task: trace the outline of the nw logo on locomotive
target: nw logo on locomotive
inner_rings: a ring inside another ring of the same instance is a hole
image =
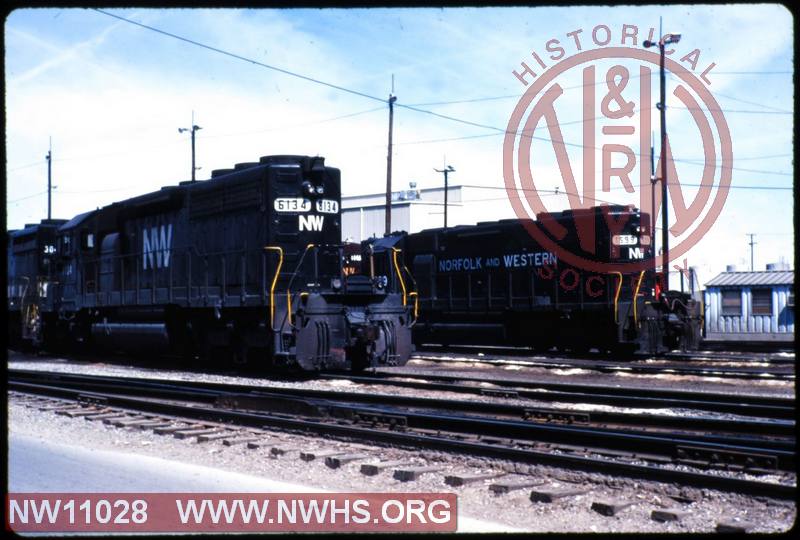
[[[172,224],[168,224],[147,228],[142,228],[141,233],[143,258],[142,256],[143,269],[148,269],[148,263],[150,268],[165,268],[169,266],[172,235]]]

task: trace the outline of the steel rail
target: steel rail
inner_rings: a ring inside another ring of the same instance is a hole
[[[168,399],[178,399],[217,403],[223,401],[229,404],[250,404],[249,408],[269,409],[276,402],[303,402],[302,409],[307,410],[309,404],[327,410],[350,410],[357,408],[363,412],[401,416],[415,421],[414,427],[426,429],[450,430],[457,428],[464,432],[505,436],[512,432],[517,437],[539,440],[543,437],[555,442],[596,442],[597,437],[608,438],[604,443],[613,448],[629,449],[631,445],[657,443],[663,445],[675,444],[702,446],[723,450],[745,451],[754,449],[776,452],[786,460],[793,460],[794,441],[669,433],[655,434],[597,427],[553,425],[524,421],[453,414],[453,404],[443,400],[438,405],[449,407],[451,414],[412,412],[408,406],[425,410],[433,401],[427,398],[408,398],[400,400],[401,410],[383,402],[369,410],[357,400],[362,394],[350,394],[343,392],[331,392],[325,400],[304,389],[285,389],[281,392],[244,386],[246,392],[242,394],[240,387],[215,383],[186,383],[182,381],[153,381],[135,378],[62,374],[54,376],[47,373],[24,374],[12,373],[12,382],[16,382],[20,375],[28,375],[28,380],[50,381],[87,391],[107,391],[143,394]]]
[[[155,381],[118,377],[60,374],[53,376],[47,373],[39,372],[35,374],[27,373],[28,378],[55,382],[89,391],[97,390],[123,392],[134,392],[163,398],[235,403],[250,403],[260,409],[269,409],[275,401],[304,402],[303,410],[307,410],[310,405],[328,411],[352,410],[356,407],[369,414],[385,414],[403,417],[405,422],[411,421],[418,428],[506,436],[510,433],[516,437],[560,443],[577,442],[583,444],[595,444],[600,437],[603,441],[603,448],[631,449],[638,450],[652,443],[659,445],[659,449],[674,448],[683,445],[730,452],[745,452],[770,451],[784,463],[793,463],[794,441],[734,438],[721,436],[692,435],[671,433],[659,434],[583,426],[550,425],[524,421],[460,415],[452,414],[413,412],[407,406],[424,409],[429,400],[422,398],[407,398],[401,410],[384,403],[367,410],[361,403],[351,403],[358,394],[332,393],[333,399],[322,399],[312,396],[303,389],[287,389],[283,392],[253,391],[253,387],[246,387],[248,393],[237,392],[229,385],[198,383],[186,383],[179,381]],[[13,373],[14,381],[21,374]]]
[[[473,441],[426,433],[385,430],[313,419],[231,410],[176,403],[175,399],[163,401],[149,397],[136,397],[111,393],[89,392],[79,389],[16,381],[11,378],[9,388],[26,392],[132,409],[141,412],[170,415],[258,428],[273,427],[392,443],[415,447],[426,447],[532,463],[543,463],[608,474],[621,474],[627,476],[672,483],[676,483],[778,498],[795,498],[796,486],[725,476],[635,464],[583,456],[559,454],[516,446],[512,440],[509,445],[502,445],[496,440],[489,442]],[[209,398],[208,393],[200,392],[194,398]]]
[[[697,361],[736,361],[767,362],[779,364],[791,364],[795,363],[795,358],[780,355],[783,351],[705,351],[671,351],[659,354],[643,353],[634,353],[629,357],[620,358],[621,363],[628,360],[640,361],[650,359],[674,359],[688,362]],[[417,346],[418,352],[431,352],[476,354],[480,352],[490,355],[523,356],[535,355],[555,359],[565,358],[591,360],[604,360],[613,359],[614,355],[609,353],[595,352],[543,351],[533,349],[529,347],[518,347],[503,345],[484,346],[480,345],[452,345],[446,346],[426,343]]]
[[[652,388],[617,387],[576,383],[542,382],[486,378],[482,379],[432,374],[378,372],[362,375],[320,374],[319,378],[333,380],[347,380],[364,384],[383,385],[432,390],[491,395],[497,394],[540,401],[573,403],[578,402],[640,408],[672,408],[691,409],[765,418],[784,419],[793,419],[795,415],[794,399],[781,397],[697,392]],[[493,385],[496,389],[486,388],[486,384]]]
[[[494,402],[474,401],[345,391],[298,388],[272,387],[200,381],[159,381],[130,377],[112,377],[70,374],[68,377],[58,376],[58,380],[68,381],[72,385],[90,389],[103,388],[104,381],[111,390],[121,381],[129,388],[162,388],[177,391],[175,384],[214,396],[219,392],[259,395],[268,394],[324,400],[399,406],[411,408],[475,413],[510,417],[533,422],[590,425],[617,428],[623,426],[640,428],[645,427],[677,430],[681,432],[694,431],[713,431],[730,434],[756,434],[760,440],[766,437],[789,437],[795,434],[795,422],[791,420],[757,420],[727,419],[680,415],[645,414],[546,408],[534,408],[529,406]],[[14,370],[15,378],[27,378],[31,381],[42,380],[41,372]],[[45,378],[53,378],[52,373]]]
[[[431,355],[431,353],[415,353],[410,360],[416,360],[440,363],[480,363],[490,365],[510,365],[534,368],[539,367],[549,369],[564,369],[575,368],[608,373],[621,372],[652,374],[667,374],[725,378],[771,380],[795,380],[794,366],[789,366],[767,370],[763,368],[752,367],[688,366],[674,364],[662,365],[643,365],[631,363],[614,363],[596,360],[574,359],[539,359],[533,358],[521,360],[511,359],[478,357],[470,358],[449,358]]]

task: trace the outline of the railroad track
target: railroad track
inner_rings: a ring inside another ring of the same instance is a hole
[[[578,425],[612,429],[625,428],[649,428],[655,432],[672,430],[672,434],[683,433],[713,439],[704,435],[707,431],[726,434],[756,435],[760,438],[792,437],[794,433],[796,423],[792,420],[715,418],[706,416],[698,416],[631,413],[627,412],[587,411],[551,407],[543,408],[508,403],[407,396],[392,394],[376,394],[372,392],[354,392],[300,388],[269,387],[265,388],[253,385],[222,383],[182,381],[180,387],[206,392],[221,392],[234,397],[222,399],[222,405],[238,408],[248,404],[264,409],[263,395],[350,403],[400,407],[425,411],[432,410],[459,413],[475,413],[500,419],[524,420],[555,425]],[[139,378],[67,375],[72,387],[80,386],[89,389],[103,389],[105,384],[113,390],[122,380],[127,388],[158,388],[162,385],[172,386],[172,381],[143,379]],[[34,381],[38,380],[41,372],[20,371],[19,376]]]
[[[480,378],[422,373],[392,373],[379,371],[375,373],[362,375],[322,374],[318,378],[328,380],[346,380],[360,384],[393,386],[434,391],[442,391],[498,397],[527,399],[555,403],[582,403],[637,408],[664,408],[701,411],[730,414],[741,416],[789,420],[795,418],[795,402],[793,398],[770,396],[686,391],[658,388],[643,388],[573,383],[529,381],[512,379]]]
[[[795,359],[793,352],[786,354],[790,351],[770,352],[722,351],[705,350],[684,352],[674,351],[655,355],[647,353],[635,353],[629,357],[616,359],[621,364],[645,360],[674,360],[690,364],[698,362],[724,362],[767,363],[777,365],[794,365]],[[546,351],[534,350],[528,347],[493,346],[453,345],[446,346],[431,344],[422,344],[417,346],[417,352],[422,353],[435,353],[448,354],[458,353],[475,355],[482,352],[485,356],[529,357],[534,355],[543,359],[570,359],[600,361],[614,361],[614,355],[600,352],[588,352],[582,353],[550,350]]]
[[[794,467],[794,437],[767,438],[760,436],[705,436],[669,433],[659,434],[575,425],[552,425],[528,420],[513,420],[466,414],[451,403],[450,412],[430,411],[434,404],[421,397],[413,404],[408,397],[403,405],[384,396],[382,405],[359,402],[353,394],[337,393],[336,400],[294,389],[277,392],[249,387],[247,393],[240,393],[241,387],[215,384],[154,381],[138,379],[9,371],[9,388],[21,392],[46,395],[158,414],[166,414],[251,427],[267,426],[419,447],[435,448],[527,462],[543,463],[746,493],[783,497],[794,496],[795,486],[709,473],[717,469],[755,473],[786,471]],[[667,465],[706,467],[708,471],[696,472],[672,468]],[[631,462],[647,460],[648,466]]]
[[[416,352],[411,359],[437,363],[470,364],[476,363],[497,366],[513,366],[531,368],[560,369],[581,369],[609,373],[630,373],[660,375],[664,374],[679,375],[688,375],[706,377],[795,381],[794,364],[769,367],[761,366],[725,366],[709,364],[704,366],[674,363],[654,365],[631,362],[612,362],[598,359],[594,360],[565,358],[522,358],[471,355],[463,357],[453,357],[450,353]]]

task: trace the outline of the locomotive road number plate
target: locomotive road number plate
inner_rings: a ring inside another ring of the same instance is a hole
[[[639,237],[632,235],[614,235],[612,238],[612,244],[619,246],[634,246],[639,244]]]
[[[276,198],[274,202],[274,209],[278,212],[308,212],[311,208],[311,203],[308,199],[298,198]]]
[[[316,201],[316,208],[317,212],[323,213],[334,214],[338,213],[339,209],[339,205],[338,201],[334,200],[326,199],[321,199]]]

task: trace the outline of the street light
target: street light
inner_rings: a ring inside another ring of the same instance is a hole
[[[659,45],[661,46],[674,43],[678,43],[681,38],[681,34],[676,34],[668,33],[663,36],[659,42],[655,42],[647,40],[643,42],[643,47],[648,48]]]
[[[447,164],[443,170],[433,169],[437,172],[444,173],[444,183],[445,187],[444,192],[444,228],[447,229],[447,222],[448,200],[448,174],[451,172],[455,172],[455,168]]]
[[[668,195],[667,190],[668,186],[666,152],[666,111],[665,46],[671,44],[680,42],[681,34],[667,33],[657,42],[647,40],[642,43],[645,48],[658,46],[660,54],[660,100],[658,107],[660,111],[661,129],[661,186],[663,211],[662,212],[662,269],[664,277],[664,291],[669,290],[669,271],[668,266],[669,262],[668,215]],[[653,243],[655,247],[655,216],[651,216],[653,223],[652,231]]]
[[[195,167],[195,132],[201,129],[201,127],[193,124],[191,128],[178,128],[178,132],[183,133],[191,130],[191,141],[192,157],[191,180],[193,182],[195,182],[195,171],[200,168]]]

